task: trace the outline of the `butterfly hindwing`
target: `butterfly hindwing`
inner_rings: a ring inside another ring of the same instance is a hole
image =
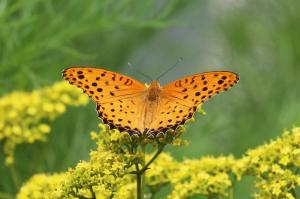
[[[144,131],[140,124],[140,120],[139,116],[142,115],[144,101],[142,99],[141,95],[136,95],[138,96],[134,96],[113,101],[112,102],[102,103],[97,104],[97,108],[98,116],[102,119],[104,123],[109,124],[111,128],[112,129],[116,128],[120,130],[120,132],[125,131],[129,132],[130,134],[134,133],[139,134]]]
[[[149,131],[155,134],[159,132],[165,132],[169,129],[171,129],[175,130],[179,125],[183,125],[184,124],[186,120],[190,119],[193,115],[197,108],[196,106],[188,106],[173,99],[166,96],[160,99],[159,104],[159,111],[157,112],[157,116],[155,122],[154,120]]]

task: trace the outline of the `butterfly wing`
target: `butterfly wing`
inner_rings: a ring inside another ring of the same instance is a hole
[[[68,68],[63,71],[63,75],[65,80],[69,81],[70,84],[73,84],[80,88],[95,101],[99,103],[111,102],[112,100],[116,100],[120,98],[129,97],[142,91],[146,88],[142,83],[127,76],[110,71],[102,69],[95,68],[73,67],[75,68]]]
[[[238,75],[232,72],[222,71],[217,71],[215,72],[211,72],[201,73],[185,77],[181,79],[175,81],[163,86],[163,91],[161,95],[160,106],[160,111],[159,118],[151,125],[153,131],[165,131],[171,128],[175,129],[179,125],[184,124],[186,120],[192,117],[198,106],[203,103],[214,95],[222,91],[225,91],[236,84],[239,79]]]
[[[98,115],[106,125],[108,123],[111,129],[118,129],[120,132],[125,131],[129,132],[131,134],[136,133],[134,134],[139,134],[145,131],[139,122],[143,111],[144,103],[143,98],[143,94],[137,94],[139,95],[132,96],[106,103],[97,103],[97,108]]]
[[[165,132],[169,129],[171,129],[175,130],[179,125],[183,125],[187,119],[188,119],[192,117],[192,113],[196,111],[196,107],[190,106],[185,105],[185,103],[179,102],[170,97],[164,96],[159,100],[158,111],[156,112],[158,116],[156,118],[151,124],[149,128],[150,132],[156,134],[159,132]]]
[[[142,97],[146,88],[142,83],[127,76],[107,70],[95,68],[74,67],[64,70],[63,73],[64,79],[80,88],[97,103],[97,108],[98,116],[102,119],[104,123],[109,124],[113,128],[117,128],[122,131],[126,130],[130,132],[138,132],[138,121],[131,118],[136,118],[136,115],[141,112],[143,102]]]

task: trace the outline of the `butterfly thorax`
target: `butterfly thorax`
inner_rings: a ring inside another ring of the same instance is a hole
[[[161,92],[161,87],[159,83],[157,82],[159,81],[153,80],[148,88],[148,92],[146,98],[146,99],[150,101],[154,101],[158,100],[159,96]]]

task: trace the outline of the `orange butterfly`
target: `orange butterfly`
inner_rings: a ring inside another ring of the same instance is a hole
[[[233,72],[221,71],[200,73],[184,77],[183,78],[172,82],[162,87],[155,79],[151,82],[150,86],[145,85],[136,80],[124,75],[103,69],[78,67],[73,67],[63,71],[64,79],[80,88],[87,94],[97,103],[97,111],[100,118],[113,129],[116,128],[122,131],[126,131],[132,134],[151,133],[165,132],[169,129],[175,129],[180,125],[184,124],[186,120],[192,117],[198,106],[210,98],[214,95],[231,87],[239,81],[239,76]]]

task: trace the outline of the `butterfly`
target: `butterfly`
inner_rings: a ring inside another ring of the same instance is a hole
[[[112,129],[117,129],[121,132],[126,131],[131,134],[140,134],[145,133],[156,134],[160,132],[166,132],[169,128],[174,130],[180,125],[185,124],[186,120],[192,118],[198,107],[214,95],[222,91],[225,91],[235,85],[239,81],[239,76],[233,72],[225,71],[205,72],[187,76],[169,83],[162,87],[157,80],[153,80],[150,85],[146,85],[130,77],[118,73],[103,69],[83,67],[73,67],[64,70],[63,75],[64,79],[80,88],[97,104],[96,108],[99,118]]]

